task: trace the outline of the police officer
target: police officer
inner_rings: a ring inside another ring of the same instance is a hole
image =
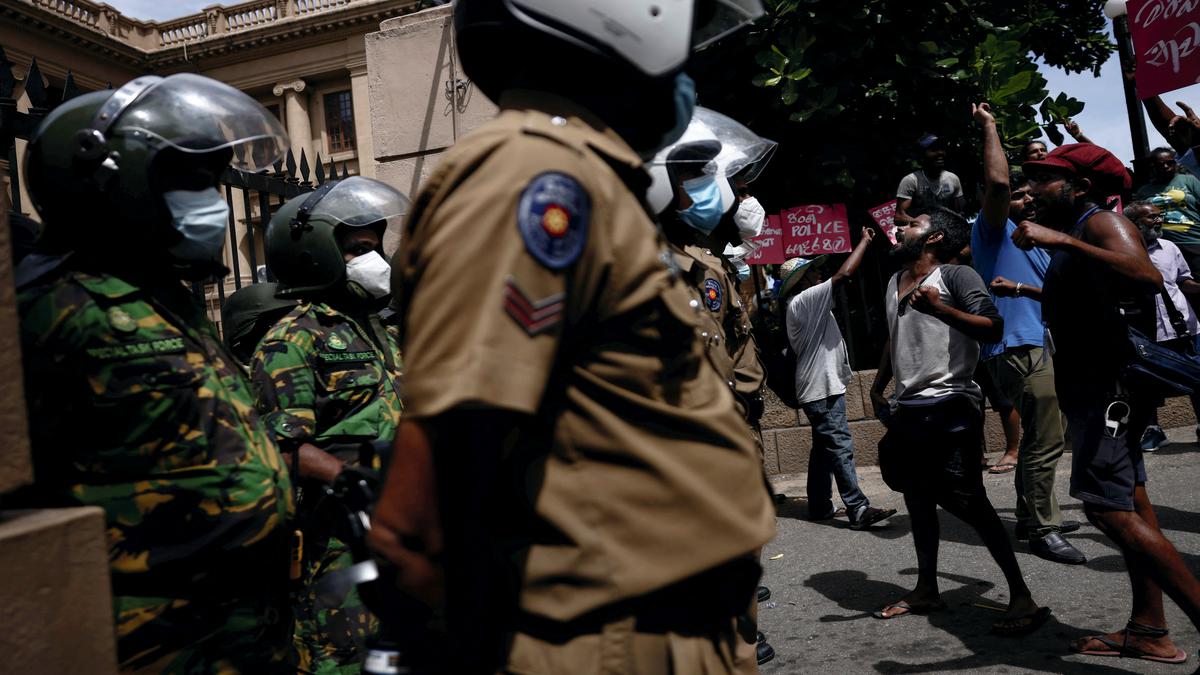
[[[219,261],[229,209],[216,187],[219,175],[232,162],[251,171],[267,167],[286,150],[286,135],[276,120],[254,100],[227,85],[191,73],[166,77],[141,76],[118,89],[84,94],[57,107],[33,134],[24,160],[28,189],[45,225],[40,251],[24,260],[17,274],[25,382],[36,471],[32,498],[42,504],[94,505],[105,509],[120,665],[123,670],[174,673],[277,673],[286,657],[288,630],[286,595],[287,541],[284,527],[290,508],[290,483],[278,448],[255,414],[249,384],[183,280],[205,279],[222,270]]]
[[[322,579],[355,563],[348,544],[337,529],[341,522],[335,503],[321,502],[321,486],[333,483],[345,465],[379,470],[381,461],[374,451],[375,441],[391,444],[401,412],[399,385],[401,358],[396,343],[375,315],[390,299],[390,267],[383,255],[382,240],[389,223],[399,221],[409,204],[400,192],[374,179],[349,177],[287,201],[271,219],[265,244],[268,265],[279,281],[279,297],[299,299],[300,303],[267,332],[252,358],[251,375],[259,411],[293,467],[293,477],[300,489],[297,500],[296,583],[293,598],[296,667],[301,671],[322,674],[360,672],[365,642],[377,624],[354,590],[341,599],[325,597],[317,588]]]
[[[268,330],[272,327],[298,304],[294,299],[280,298],[276,296],[279,286],[277,282],[259,282],[242,287],[227,297],[221,309],[222,319],[222,334],[226,345],[242,365],[247,368],[259,342]]]
[[[406,367],[406,413],[397,436],[395,459],[375,514],[372,543],[398,566],[401,583],[436,600],[444,571],[448,627],[457,643],[455,673],[729,672],[737,642],[732,620],[749,605],[761,570],[752,554],[773,534],[773,517],[758,458],[727,384],[703,355],[700,314],[642,204],[647,182],[642,160],[679,137],[690,118],[694,95],[682,69],[698,36],[716,36],[762,13],[758,2],[585,2],[578,0],[463,0],[455,4],[455,24],[463,69],[482,92],[500,103],[501,114],[441,157],[407,221],[393,285],[398,294]]]
[[[742,223],[748,219],[739,216],[741,205],[727,171],[744,172],[750,161],[761,162],[775,144],[762,140],[736,121],[706,108],[697,108],[687,130],[681,140],[659,152],[649,165],[652,182],[647,194],[647,203],[656,214],[683,277],[703,311],[706,326],[701,333],[708,357],[734,394],[752,440],[758,445],[757,425],[763,409],[761,389],[765,376],[735,279],[736,270],[726,258],[713,252],[741,243]],[[774,657],[774,650],[756,628],[756,602],[740,626],[747,643],[756,645],[755,649],[741,648],[739,663],[751,672]],[[769,599],[770,591],[759,585],[756,601]]]

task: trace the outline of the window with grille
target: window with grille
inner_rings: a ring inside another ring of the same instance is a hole
[[[350,90],[345,90],[324,95],[324,106],[326,127],[329,149],[331,153],[354,150],[356,146],[352,99]]]

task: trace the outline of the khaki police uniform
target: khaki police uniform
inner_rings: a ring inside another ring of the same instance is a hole
[[[708,357],[734,394],[740,412],[747,422],[747,431],[756,447],[761,461],[763,452],[756,419],[751,419],[752,402],[760,397],[765,375],[752,334],[748,315],[724,260],[703,247],[668,242],[683,278],[702,307],[703,326],[701,335]],[[743,674],[758,672],[756,646],[757,624],[757,598],[752,598],[748,610],[735,624],[743,640],[736,647],[734,655],[736,673]]]
[[[649,184],[639,156],[600,120],[564,99],[541,93],[508,92],[499,116],[447,152],[414,204],[395,265],[404,354],[406,414],[421,420],[466,405],[504,409],[532,416],[513,441],[516,452],[533,452],[540,457],[513,492],[528,494],[532,507],[529,541],[518,543],[521,629],[503,627],[514,633],[506,670],[521,673],[689,673],[730,671],[736,638],[729,626],[753,593],[759,575],[753,553],[773,535],[774,519],[756,451],[736,410],[728,384],[706,358],[700,339],[702,310],[678,276],[672,258],[638,198]]]

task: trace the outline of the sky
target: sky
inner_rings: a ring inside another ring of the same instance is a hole
[[[1117,55],[1113,54],[1102,68],[1100,78],[1094,78],[1090,73],[1067,75],[1062,70],[1041,66],[1041,72],[1046,78],[1051,96],[1064,92],[1084,102],[1085,109],[1076,119],[1084,133],[1098,144],[1109,149],[1125,162],[1132,159],[1133,153],[1123,95],[1122,81]],[[214,4],[213,0],[106,0],[106,2],[128,16],[148,20],[166,20],[197,12],[205,7]],[[1182,100],[1200,110],[1200,84],[1163,95],[1163,100],[1173,107],[1176,101]],[[1165,141],[1146,120],[1151,147],[1166,145]],[[237,0],[227,0],[224,4],[234,4]]]

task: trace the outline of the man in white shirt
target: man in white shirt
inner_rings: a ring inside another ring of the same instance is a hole
[[[796,378],[797,400],[810,421],[812,432],[812,445],[808,470],[807,493],[810,518],[814,520],[828,519],[837,515],[831,496],[831,478],[836,482],[852,528],[864,529],[895,514],[895,509],[880,509],[870,506],[868,499],[859,488],[853,456],[853,445],[845,410],[845,393],[851,373],[843,337],[832,313],[834,291],[856,272],[874,236],[874,229],[864,228],[861,240],[839,270],[828,280],[821,281],[820,268],[824,255],[812,259],[792,258],[781,266],[780,299],[783,304],[789,345],[796,358]]]
[[[1156,331],[1155,340],[1182,351],[1189,347],[1195,348],[1200,330],[1200,321],[1184,294],[1200,294],[1200,284],[1193,277],[1185,257],[1176,244],[1161,237],[1164,219],[1161,209],[1146,200],[1132,203],[1124,209],[1124,215],[1137,226],[1141,234],[1151,261],[1162,275],[1164,288],[1185,324],[1185,330],[1181,331],[1176,328],[1161,296],[1156,297]],[[1147,427],[1141,440],[1143,451],[1155,451],[1168,440],[1158,422],[1156,409],[1151,425]],[[1191,403],[1198,420],[1200,420],[1200,396],[1191,396]],[[1200,438],[1200,425],[1196,430]]]

